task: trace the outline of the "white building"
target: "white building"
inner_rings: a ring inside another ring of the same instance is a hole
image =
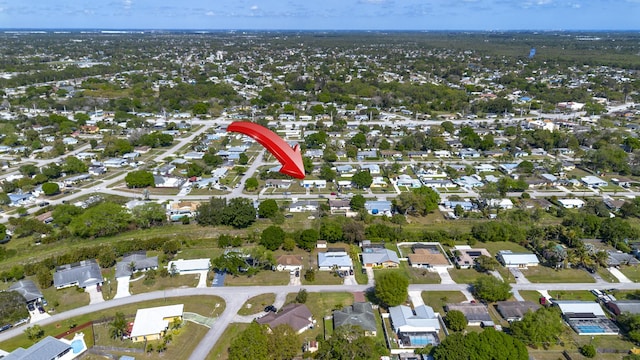
[[[198,272],[206,270],[208,271],[211,266],[210,259],[206,258],[201,259],[187,259],[189,260],[180,259],[173,261],[168,262],[168,268],[171,272],[173,268],[177,273],[182,274],[194,272]]]
[[[130,336],[133,342],[138,342],[148,340],[157,340],[161,338],[168,328],[170,323],[175,320],[182,320],[184,305],[182,304],[173,305],[142,309],[138,309],[136,315]]]
[[[498,259],[505,267],[509,267],[526,268],[532,266],[539,266],[539,261],[536,255],[532,253],[514,253],[509,250],[502,250],[498,252]]]
[[[556,200],[565,208],[572,209],[577,209],[582,208],[585,204],[586,203],[582,200],[578,199],[560,199]]]

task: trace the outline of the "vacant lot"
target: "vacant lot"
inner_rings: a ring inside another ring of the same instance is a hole
[[[144,278],[130,282],[130,293],[133,295],[141,293],[149,292],[174,288],[195,287],[198,283],[199,274],[189,274],[187,275],[181,275],[169,276],[164,278],[156,275],[155,279],[151,280]]]
[[[228,274],[225,278],[225,285],[232,286],[245,286],[262,285],[266,286],[271,285],[287,285],[289,282],[289,272],[269,271],[261,271],[255,275],[251,276],[242,275],[236,276]]]
[[[535,266],[527,269],[523,269],[522,272],[528,280],[534,283],[594,283],[595,279],[589,275],[586,271],[578,269],[563,269],[557,270],[543,266]]]
[[[266,307],[265,306],[273,304],[275,300],[276,296],[274,293],[264,294],[258,295],[247,300],[240,310],[238,312],[239,315],[253,315],[258,313],[262,311]]]
[[[465,296],[461,292],[457,291],[422,291],[422,297],[425,304],[431,306],[435,312],[439,312],[443,316],[445,315],[444,306],[448,303],[459,303],[467,300]]]

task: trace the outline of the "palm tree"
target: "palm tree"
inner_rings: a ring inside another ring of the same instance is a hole
[[[596,266],[601,266],[605,269],[608,265],[609,257],[608,251],[600,250],[593,255],[593,259]]]

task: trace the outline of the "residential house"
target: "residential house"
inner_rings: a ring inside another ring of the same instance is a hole
[[[586,203],[582,200],[578,199],[558,199],[557,201],[565,208],[571,209],[582,208],[585,204]]]
[[[559,308],[566,323],[579,335],[595,336],[596,335],[616,335],[620,333],[619,329],[606,315],[599,303],[591,301],[575,301],[571,300],[563,301],[556,300],[552,303]]]
[[[499,165],[499,169],[503,172],[508,175],[511,175],[517,169],[519,164],[517,163],[510,163],[506,164],[501,164]]]
[[[484,186],[484,183],[479,179],[473,176],[463,176],[458,179],[454,180],[455,183],[462,187],[468,188],[472,188]]]
[[[133,342],[151,341],[161,339],[169,328],[170,324],[175,321],[182,321],[184,308],[183,304],[172,305],[140,309],[137,310],[130,336]]]
[[[493,165],[489,164],[483,164],[485,163],[474,166],[476,173],[485,172],[491,172],[496,171],[496,169]]]
[[[391,268],[398,267],[400,263],[399,259],[396,252],[385,248],[365,248],[361,254],[362,258],[362,264],[366,267],[376,267]]]
[[[536,255],[532,253],[515,253],[509,250],[502,250],[498,252],[498,259],[504,266],[509,267],[526,268],[532,266],[539,266],[539,261]]]
[[[458,206],[463,207],[461,208],[465,211],[471,211],[477,208],[475,204],[470,201],[445,201],[443,204],[445,208],[450,209],[454,209]]]
[[[329,205],[331,214],[341,213],[342,214],[349,212],[351,209],[349,200],[337,199],[330,199],[329,201]]]
[[[397,186],[403,186],[411,188],[419,188],[423,185],[419,179],[415,179],[408,175],[402,174],[404,175],[399,175],[396,181]]]
[[[377,164],[364,164],[360,166],[361,170],[365,170],[371,172],[369,173],[373,175],[377,174],[380,174],[381,172],[380,166]]]
[[[281,271],[299,271],[303,268],[302,257],[300,256],[292,255],[288,254],[284,254],[279,256],[276,260],[276,270]]]
[[[301,201],[297,201],[293,203],[289,206],[289,211],[297,213],[302,212],[314,212],[318,210],[319,205],[318,201],[307,200],[303,200]]]
[[[357,152],[356,160],[360,161],[371,158],[376,158],[378,157],[377,150],[361,150]]]
[[[121,158],[113,158],[103,161],[103,165],[106,167],[120,168],[128,164],[128,160]]]
[[[468,326],[494,326],[494,323],[489,313],[488,309],[486,305],[481,303],[459,303],[457,304],[446,304],[444,309],[448,312],[454,310],[458,310],[464,314],[468,322]]]
[[[323,271],[340,270],[349,270],[353,269],[353,263],[351,258],[347,252],[343,249],[328,249],[328,252],[321,252],[317,254],[318,260],[318,266],[319,270]]]
[[[199,272],[204,271],[208,271],[211,267],[210,258],[202,258],[200,259],[187,259],[189,260],[180,259],[173,261],[169,261],[167,268],[168,268],[170,272],[174,272],[178,274],[185,274]]]
[[[475,266],[475,259],[481,256],[493,257],[486,249],[482,248],[478,248],[474,249],[469,246],[465,245],[457,245],[452,252],[455,259],[456,264],[459,268],[466,269],[471,268]]]
[[[155,174],[160,175],[166,176],[170,175],[176,170],[176,166],[172,164],[166,164],[158,168],[154,171]]]
[[[265,187],[269,188],[269,187],[285,189],[289,189],[292,183],[292,180],[288,179],[267,179],[266,182]]]
[[[339,165],[335,167],[336,171],[339,175],[344,176],[347,174],[354,173],[354,169],[355,170],[352,166],[347,164],[348,165]]]
[[[480,152],[474,149],[460,149],[458,153],[459,157],[463,159],[474,158],[478,158],[481,156]]]
[[[54,274],[54,286],[58,289],[74,286],[77,286],[81,288],[85,288],[89,286],[100,285],[103,283],[103,279],[100,268],[96,260],[85,260],[77,263],[64,265],[57,268]]]
[[[373,215],[377,215],[392,216],[392,202],[384,200],[382,201],[379,200],[375,201],[370,200],[365,202],[365,208],[369,214]]]
[[[203,159],[205,153],[203,152],[189,152],[185,154],[184,153],[183,158],[186,160],[199,160]]]
[[[607,262],[608,266],[632,265],[636,265],[640,264],[640,262],[634,255],[626,253],[619,251],[611,250],[607,250],[608,258]]]
[[[408,261],[412,267],[421,268],[453,268],[453,266],[445,255],[440,244],[436,243],[417,243],[412,246],[413,253],[407,255]]]
[[[528,312],[534,312],[541,307],[540,305],[534,302],[530,301],[498,301],[496,304],[496,308],[503,318],[509,322],[520,321],[524,315]]]
[[[609,183],[595,176],[589,176],[585,176],[580,179],[583,184],[588,187],[593,188],[606,187]]]
[[[412,310],[409,306],[401,305],[389,308],[389,313],[393,329],[398,337],[400,347],[423,347],[427,345],[438,345],[439,341],[438,336],[441,326],[438,317],[430,306],[424,305],[419,305]]]
[[[63,339],[57,339],[51,336],[47,336],[47,337],[34,344],[30,347],[26,349],[20,347],[1,358],[4,360],[71,360],[76,358],[80,355],[73,352],[70,342],[68,342]],[[86,349],[86,344],[84,348]]]
[[[345,325],[358,326],[363,329],[366,336],[376,336],[377,332],[377,326],[373,309],[370,303],[366,302],[357,302],[352,305],[346,307],[341,310],[334,310],[333,315],[333,319],[334,329]]]
[[[505,198],[501,199],[489,199],[486,204],[490,207],[504,209],[504,210],[513,209],[514,205],[512,201],[508,198]]]
[[[178,188],[182,186],[187,180],[178,177],[170,176],[153,175],[154,179],[154,187],[159,188]]]
[[[147,257],[146,252],[142,251],[125,255],[121,261],[117,262],[116,266],[115,277],[117,278],[122,277],[126,277],[130,276],[134,273],[140,271],[146,271],[158,268],[158,256]]]
[[[617,316],[623,313],[627,313],[635,315],[640,313],[640,300],[615,300],[613,301],[609,301],[605,303],[607,309]]]
[[[44,297],[43,295],[36,285],[32,280],[20,280],[9,287],[8,291],[14,291],[19,293],[25,300],[26,304],[35,303],[40,303]]]
[[[433,152],[435,157],[442,158],[450,158],[451,156],[451,152],[447,150],[437,150]]]
[[[308,329],[313,328],[314,322],[312,314],[306,305],[292,303],[286,305],[277,313],[270,312],[266,315],[256,320],[259,324],[266,324],[272,329],[280,325],[289,325],[298,335]]]
[[[302,180],[300,184],[303,188],[318,188],[323,189],[327,187],[327,184],[326,180]]]

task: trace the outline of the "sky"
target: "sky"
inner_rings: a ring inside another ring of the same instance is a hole
[[[233,29],[262,30],[640,30],[640,0],[0,0],[0,28],[117,29],[190,29],[225,30]]]

